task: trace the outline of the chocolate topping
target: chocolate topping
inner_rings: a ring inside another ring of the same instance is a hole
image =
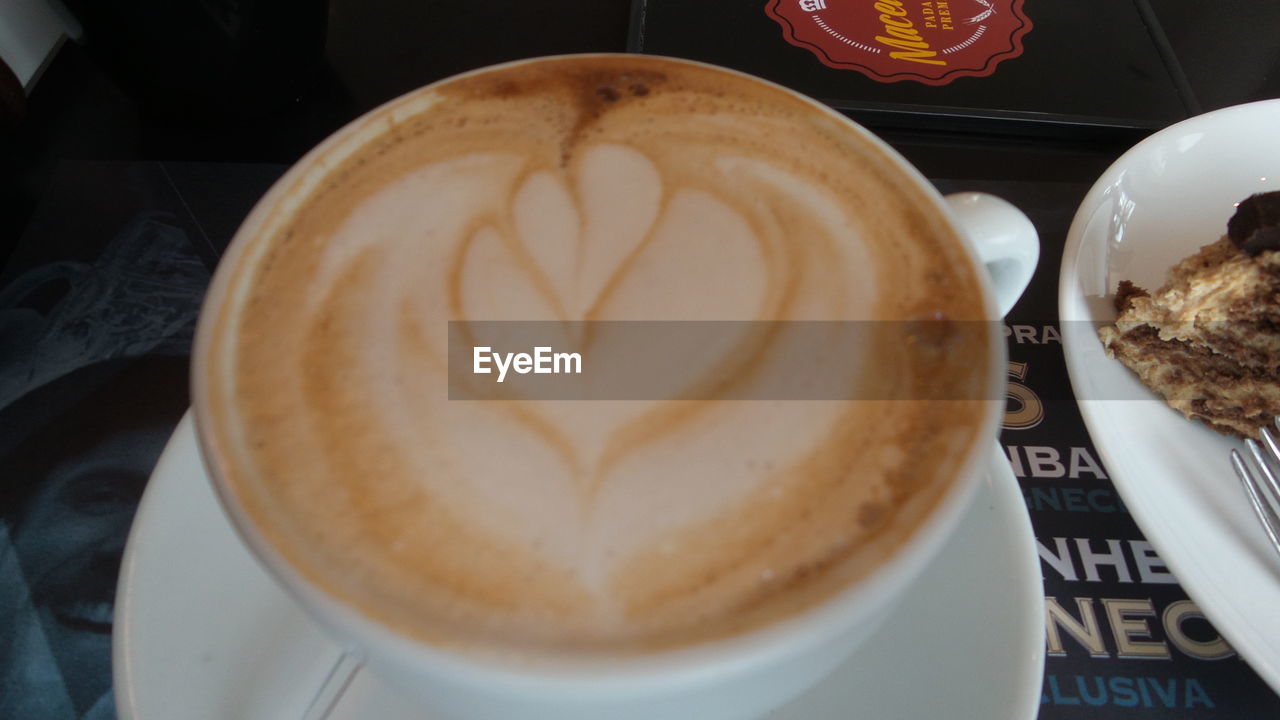
[[[1280,249],[1280,190],[1252,195],[1239,204],[1235,213],[1228,222],[1228,234],[1234,244],[1250,256],[1255,256],[1264,251]]]
[[[1150,297],[1149,292],[1142,288],[1137,286],[1128,280],[1121,280],[1113,301],[1115,309],[1118,313],[1122,313],[1129,309],[1132,300],[1141,297]]]

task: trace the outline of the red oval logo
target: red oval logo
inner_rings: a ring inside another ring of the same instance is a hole
[[[914,81],[930,85],[944,85],[961,76],[979,77],[991,75],[1000,61],[1022,55],[1022,37],[1032,29],[1032,21],[1022,12],[1023,0],[770,0],[765,12],[782,26],[787,42],[812,51],[822,63],[834,68],[857,70],[880,82]]]

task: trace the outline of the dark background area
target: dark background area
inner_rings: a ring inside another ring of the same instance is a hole
[[[1062,113],[1144,118],[1138,130],[1106,136],[1043,132],[1027,138],[980,131],[951,120],[920,130],[900,118],[869,113],[861,117],[930,176],[1088,181],[1142,134],[1190,113],[1280,94],[1280,4],[1268,1],[1205,3],[1197,0],[1096,0],[1074,3],[1027,0],[1026,10],[1035,23],[1025,57],[1006,62],[991,79],[968,78],[938,89],[897,82],[891,89],[848,71],[831,71],[777,37],[753,34],[776,31],[756,0],[545,0],[539,3],[366,0],[69,0],[85,31],[82,40],[65,44],[29,94],[24,119],[0,135],[0,261],[7,257],[61,160],[133,160],[290,163],[342,124],[401,93],[460,71],[511,59],[557,53],[626,50],[639,31],[630,18],[649,14],[643,49],[713,59],[795,83],[802,89],[869,107],[887,101],[982,108],[1058,107]],[[696,21],[708,11],[755,30],[741,34],[710,31]]]
[[[815,61],[811,51],[776,41],[781,26],[761,12],[757,3],[727,3],[716,0],[636,0],[646,13],[643,27],[635,27],[631,44],[647,52],[681,56],[735,67],[797,89],[867,122],[945,130],[953,127],[1045,136],[1108,137],[1128,128],[1151,130],[1187,116],[1189,103],[1139,6],[1130,0],[1074,0],[1070,2],[1026,2],[1023,8],[1033,24],[1019,57],[1002,62],[989,77],[962,77],[940,87],[911,82],[880,82],[855,71],[831,68]],[[952,3],[956,10],[982,7],[972,3]]]

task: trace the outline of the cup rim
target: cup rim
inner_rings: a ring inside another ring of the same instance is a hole
[[[600,52],[549,55],[507,61],[447,76],[386,101],[346,123],[298,159],[258,201],[239,226],[218,265],[202,304],[193,346],[191,384],[193,418],[200,455],[220,505],[253,555],[295,600],[338,637],[354,641],[372,662],[385,657],[396,663],[431,668],[479,685],[499,679],[508,685],[579,684],[586,680],[594,686],[631,686],[653,682],[668,684],[677,676],[693,684],[699,679],[766,665],[855,632],[878,606],[865,599],[875,592],[891,598],[906,589],[955,530],[976,488],[1000,419],[1001,402],[987,400],[974,438],[948,485],[924,513],[917,526],[888,558],[857,580],[791,615],[731,636],[705,639],[674,647],[640,651],[571,653],[572,657],[521,650],[520,657],[502,657],[435,646],[406,633],[400,633],[335,596],[297,570],[259,530],[225,480],[222,458],[210,436],[218,424],[209,413],[209,359],[220,307],[231,292],[247,288],[234,286],[235,269],[251,267],[253,245],[287,197],[305,197],[347,154],[331,158],[330,153],[358,150],[362,133],[374,132],[398,111],[428,100],[437,87],[466,78],[526,64],[589,58],[625,58],[698,67],[724,73],[779,90],[830,117],[877,152],[929,202],[930,212],[943,220],[966,253],[981,290],[984,315],[991,323],[999,319],[992,286],[977,252],[939,192],[911,163],[867,128],[819,101],[795,90],[748,73],[700,61],[660,55]],[[991,396],[1004,386],[1007,351],[1000,333],[989,332],[987,387]]]

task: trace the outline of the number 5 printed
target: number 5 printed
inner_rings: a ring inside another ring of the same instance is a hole
[[[1007,404],[1002,427],[1007,430],[1025,430],[1037,426],[1044,419],[1044,410],[1042,402],[1035,392],[1019,381],[1024,381],[1028,373],[1028,363],[1011,361],[1007,364],[1010,380],[1007,386]]]

